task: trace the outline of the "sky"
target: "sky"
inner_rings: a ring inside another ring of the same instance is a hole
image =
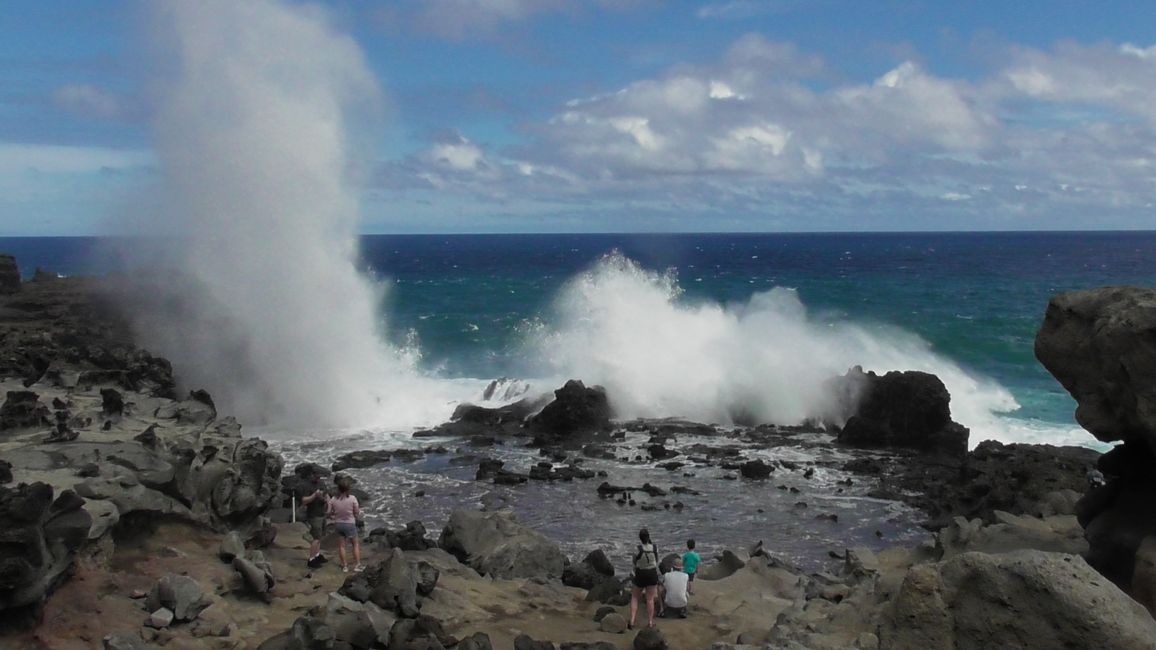
[[[913,231],[1147,229],[1156,228],[1156,2],[854,0],[394,0],[385,3],[334,0],[319,4],[289,2],[353,41],[375,79],[375,99],[351,111],[349,167],[364,233]],[[106,235],[121,214],[158,208],[154,191],[163,172],[154,143],[159,88],[164,86],[166,42],[143,1],[8,0],[0,4],[0,236]]]

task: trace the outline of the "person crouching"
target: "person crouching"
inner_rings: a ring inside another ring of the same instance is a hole
[[[683,562],[681,558],[675,556],[671,571],[661,575],[664,611],[663,616],[668,617],[687,618],[689,575],[683,571]]]

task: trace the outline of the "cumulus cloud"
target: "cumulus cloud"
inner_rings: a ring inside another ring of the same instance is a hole
[[[1009,52],[1003,65],[976,81],[944,77],[912,61],[903,61],[868,81],[844,82],[821,58],[756,34],[741,38],[713,64],[676,66],[652,78],[640,79],[615,90],[568,101],[542,123],[525,125],[531,141],[520,147],[498,151],[481,149],[461,135],[459,143],[434,143],[428,152],[390,170],[391,184],[421,183],[480,197],[550,202],[615,197],[644,202],[658,210],[728,214],[773,215],[799,227],[823,227],[812,216],[819,213],[842,219],[879,213],[915,215],[905,227],[934,227],[941,216],[956,218],[955,227],[1073,227],[1089,214],[1116,213],[1127,223],[1150,224],[1146,211],[1156,197],[1156,46],[1062,44],[1049,51],[1019,49]]]
[[[575,13],[587,10],[593,7],[620,10],[643,4],[646,0],[598,0],[591,2],[584,0],[402,0],[381,11],[380,16],[384,23],[415,29],[438,37],[457,41],[489,36],[504,26],[519,23],[538,15],[561,12]]]

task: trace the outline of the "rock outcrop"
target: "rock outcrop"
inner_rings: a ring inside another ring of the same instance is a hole
[[[1137,551],[1145,540],[1156,536],[1156,514],[1150,506],[1156,499],[1156,288],[1109,287],[1061,294],[1052,298],[1034,344],[1037,358],[1077,400],[1076,420],[1102,442],[1123,442],[1100,458],[1098,466],[1107,479],[1107,484],[1089,492],[1077,505],[1077,514],[1090,546],[1088,562],[1125,590],[1132,588]]]
[[[909,571],[892,603],[884,613],[879,630],[880,649],[887,650],[929,650],[965,648],[1156,648],[1156,623],[1142,607],[1100,575],[1078,556],[1030,551],[1003,554],[965,553],[938,564],[917,565]]]
[[[544,407],[538,414],[529,419],[528,426],[535,434],[548,439],[560,439],[574,435],[608,430],[610,426],[611,411],[605,389],[599,386],[587,387],[579,380],[568,380],[565,385],[554,392],[556,398]]]
[[[841,380],[846,384],[855,386],[858,399],[854,413],[847,420],[838,437],[840,443],[852,446],[868,448],[893,447],[914,449],[922,452],[940,454],[958,458],[966,454],[969,434],[966,428],[950,419],[950,395],[941,380],[933,374],[916,371],[893,371],[881,376],[854,368]]]
[[[64,491],[54,501],[52,487],[44,483],[20,484],[14,488],[0,487],[0,611],[5,612],[4,616],[13,616],[13,610],[34,613],[53,590],[71,574],[77,551],[87,542],[92,522],[92,516],[82,508],[85,501],[71,491]]]
[[[500,578],[537,578],[557,580],[562,577],[567,558],[557,545],[540,533],[517,523],[512,513],[502,511],[489,513],[458,509],[454,510],[440,537],[439,546],[482,574]]]

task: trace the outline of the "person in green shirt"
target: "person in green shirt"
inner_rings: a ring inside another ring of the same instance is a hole
[[[693,585],[698,566],[701,561],[699,554],[694,550],[696,546],[695,539],[688,539],[686,544],[688,551],[682,555],[683,569],[689,576],[688,590],[688,594],[693,594]]]

